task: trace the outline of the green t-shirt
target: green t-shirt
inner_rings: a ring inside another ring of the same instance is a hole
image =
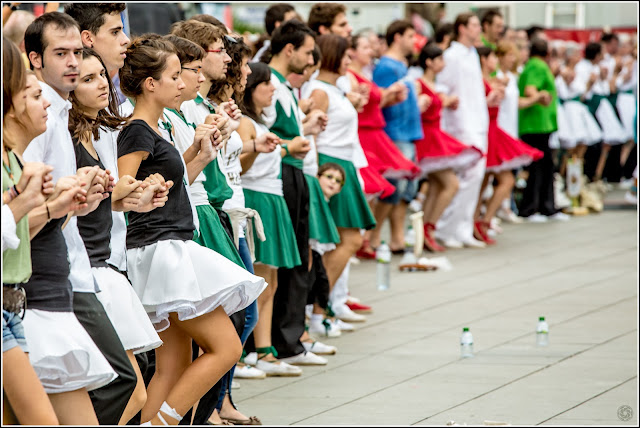
[[[11,249],[7,249],[3,251],[3,283],[10,284],[24,283],[31,277],[32,271],[30,248],[30,239],[28,217],[26,214],[16,225],[16,234],[20,241],[19,246],[15,250]],[[7,166],[3,161],[2,182],[3,193],[20,180],[22,170],[14,153],[10,150],[8,154],[10,164]],[[11,178],[8,169],[13,175],[13,181]]]
[[[271,68],[272,74],[277,77],[279,85],[276,85],[276,90],[274,94],[275,102],[276,119],[269,130],[282,139],[287,140],[292,140],[296,137],[301,136],[301,131],[294,109],[299,109],[297,100],[291,89],[286,84],[286,79],[276,69]],[[291,165],[299,169],[303,169],[303,160],[295,158],[288,154],[282,159],[282,163]],[[286,108],[290,110],[288,114]],[[290,97],[293,101],[291,103]]]
[[[490,48],[494,51],[498,50],[497,49],[497,45],[489,41],[485,38],[484,34],[481,34],[481,41],[483,44],[485,46]]]
[[[525,88],[528,86],[534,86],[538,91],[545,90],[550,94],[552,98],[551,103],[547,106],[537,103],[525,109],[519,109],[519,134],[549,134],[554,132],[558,129],[557,124],[557,97],[554,76],[545,61],[537,57],[532,57],[525,65],[518,82],[518,86],[521,98],[525,96]]]

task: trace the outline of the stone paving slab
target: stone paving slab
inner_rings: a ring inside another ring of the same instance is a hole
[[[517,425],[637,425],[638,317],[637,211],[625,209],[571,219],[565,223],[503,225],[504,233],[493,248],[455,250],[444,253],[454,266],[450,272],[402,273],[392,269],[392,287],[383,293],[375,289],[375,263],[367,261],[351,266],[350,292],[375,308],[366,323],[358,323],[356,332],[321,341],[338,346],[338,355],[328,356],[328,366],[304,367],[300,378],[268,378],[264,380],[238,380],[242,387],[234,392],[234,401],[245,414],[258,415],[266,425],[443,425],[450,420],[470,424],[482,424],[484,420],[502,421]],[[476,356],[471,359],[459,359],[459,342],[461,326],[470,326],[474,336]],[[547,316],[550,326],[550,347],[535,347],[535,325],[539,315]],[[617,418],[618,407],[629,404],[634,414],[628,423]],[[391,264],[396,267],[401,257],[395,257]]]

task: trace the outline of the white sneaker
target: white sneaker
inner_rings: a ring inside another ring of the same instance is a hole
[[[358,314],[354,312],[345,305],[338,310],[334,307],[335,316],[339,319],[346,322],[362,322],[366,321],[366,317],[364,315]]]
[[[252,352],[248,354],[247,354],[244,359],[243,362],[247,365],[256,366],[257,364],[257,360],[258,356],[256,352]]]
[[[631,191],[627,191],[624,196],[625,201],[631,204],[636,205],[637,205],[638,201],[637,200],[637,194],[632,193]]]
[[[526,220],[531,223],[546,223],[548,220],[547,216],[542,215],[538,213],[536,213],[528,217],[526,217]]]
[[[236,366],[234,373],[234,378],[247,379],[261,379],[266,378],[266,373],[261,370],[249,365],[242,366]]]
[[[302,353],[291,357],[289,357],[280,359],[279,361],[289,364],[294,365],[326,365],[328,361],[324,358],[317,355],[310,351],[306,351]]]
[[[494,233],[494,238],[496,233],[497,234],[502,234],[503,230],[500,225],[500,220],[496,217],[495,217],[491,220],[490,224],[490,228],[487,233],[492,232]]]
[[[571,206],[571,201],[565,192],[561,189],[560,189],[556,186],[554,189],[554,202],[556,207],[561,209],[563,208],[567,208]]]
[[[526,188],[527,183],[525,179],[521,178],[519,178],[516,180],[515,187],[519,189],[523,189]]]
[[[442,240],[442,242],[445,247],[455,249],[459,249],[464,247],[463,243],[459,241],[452,238],[450,239],[446,239]]]
[[[269,362],[262,360],[258,360],[256,366],[259,369],[265,373],[268,377],[275,376],[300,376],[303,370],[298,367],[293,366],[287,363],[280,360],[276,362]]]
[[[331,323],[341,330],[342,331],[355,331],[355,327],[351,324],[343,321],[341,319],[337,319]]]
[[[423,203],[416,199],[413,199],[408,205],[408,207],[413,213],[422,211],[423,207]]]
[[[618,186],[619,189],[624,190],[628,190],[632,188],[635,182],[635,179],[633,178],[629,179],[625,179],[621,180]]]
[[[311,342],[313,343],[306,342],[302,342],[304,347],[307,352],[311,352],[318,355],[331,355],[336,354],[337,348],[334,346],[324,344],[318,341]]]
[[[570,216],[560,211],[556,213],[548,217],[550,219],[558,221],[568,221],[570,218]]]
[[[232,381],[231,385],[231,389],[240,389],[240,384],[234,381]]]
[[[463,242],[464,247],[475,248],[484,248],[487,246],[485,242],[480,241],[472,237],[467,241]]]
[[[309,334],[316,335],[324,337],[337,337],[341,336],[341,332],[339,328],[335,325],[331,323],[327,318],[324,321],[318,322],[311,321],[309,324]]]

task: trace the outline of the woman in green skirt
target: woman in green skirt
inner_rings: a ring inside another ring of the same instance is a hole
[[[357,112],[351,103],[336,85],[338,78],[345,75],[350,61],[347,51],[349,45],[347,39],[334,35],[324,35],[317,38],[316,42],[322,53],[321,67],[317,79],[310,81],[311,98],[314,102],[315,107],[325,112],[329,116],[327,127],[318,136],[316,141],[319,165],[330,162],[340,165],[345,171],[345,181],[342,191],[331,199],[329,204],[340,236],[340,243],[335,250],[325,254],[324,258],[330,285],[332,289],[350,259],[362,245],[361,229],[373,229],[376,223],[360,185],[354,161],[356,153],[361,150],[358,134],[358,117]]]
[[[264,354],[263,358],[258,359],[256,367],[270,376],[299,376],[301,372],[300,368],[276,360],[277,353],[271,345],[271,329],[274,297],[276,292],[279,267],[290,268],[301,264],[290,216],[283,195],[283,188],[280,174],[282,157],[286,152],[276,143],[275,150],[269,153],[250,152],[241,154],[240,159],[242,166],[242,183],[245,199],[245,206],[258,211],[262,220],[266,241],[255,241],[255,259],[254,266],[255,274],[264,278],[268,286],[258,299],[258,310],[260,316],[253,333],[257,354]],[[255,147],[266,146],[265,142],[279,143],[280,139],[262,123],[262,110],[270,106],[275,88],[271,82],[271,72],[267,65],[260,63],[250,63],[251,73],[248,77],[244,95],[242,108],[244,115],[241,120],[238,132],[244,144],[248,142]]]

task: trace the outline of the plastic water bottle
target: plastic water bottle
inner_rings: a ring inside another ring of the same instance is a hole
[[[416,235],[412,225],[409,225],[408,229],[405,235],[405,252],[408,252],[413,253],[415,244],[416,242]]]
[[[381,244],[376,250],[377,270],[377,286],[378,290],[382,291],[388,289],[390,285],[390,270],[391,252],[389,246],[383,240]]]
[[[545,317],[540,317],[537,325],[536,334],[536,340],[537,346],[547,346],[549,343],[549,327],[546,321],[545,322]]]
[[[461,338],[461,358],[468,358],[473,357],[473,338],[471,333],[468,327],[464,327],[463,332]]]

